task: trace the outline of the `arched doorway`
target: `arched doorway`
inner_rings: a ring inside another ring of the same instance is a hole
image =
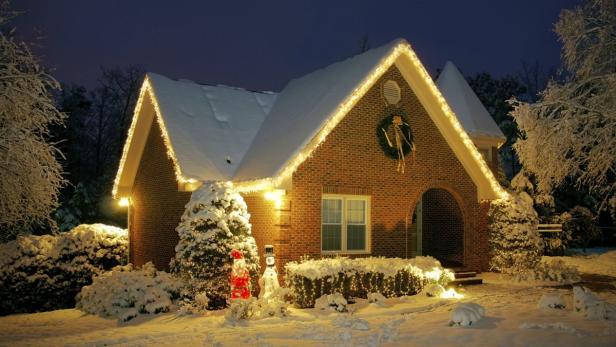
[[[426,191],[417,203],[412,218],[412,223],[409,232],[409,240],[410,256],[428,255],[437,258],[444,266],[453,267],[459,267],[464,265],[464,250],[463,246],[464,224],[461,210],[454,196],[445,189],[434,188]]]

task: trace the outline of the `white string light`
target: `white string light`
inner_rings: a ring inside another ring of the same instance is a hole
[[[508,197],[508,193],[501,187],[488,166],[445,99],[442,95],[410,46],[407,42],[399,42],[392,50],[348,97],[339,106],[323,127],[304,149],[299,152],[280,172],[277,176],[249,181],[235,182],[234,187],[241,192],[249,192],[271,190],[281,185],[284,180],[288,179],[305,160],[310,157],[314,150],[323,143],[329,134],[374,84],[395,62],[402,55],[406,55],[419,73],[437,101],[443,113],[466,147],[483,174],[487,179],[492,190],[496,193],[498,197],[504,199]],[[124,148],[117,175],[114,182],[113,195],[116,199],[120,179],[125,163],[136,125],[138,116],[146,93],[150,95],[155,111],[157,122],[160,126],[168,157],[172,160],[177,181],[181,183],[190,183],[196,187],[196,179],[184,177],[163,120],[155,93],[147,76],[142,87],[126,142]]]

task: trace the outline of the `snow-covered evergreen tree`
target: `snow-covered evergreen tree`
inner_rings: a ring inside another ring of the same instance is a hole
[[[64,115],[58,111],[50,94],[51,90],[60,88],[58,82],[46,73],[25,43],[16,41],[11,30],[7,33],[2,29],[13,15],[8,7],[8,1],[0,0],[0,198],[0,242],[10,239],[28,230],[30,226],[49,223],[53,225],[50,214],[58,205],[58,190],[64,183],[62,176],[62,169],[56,158],[60,154],[57,148],[48,141],[49,126],[63,122]]]
[[[193,297],[204,293],[208,296],[210,308],[220,308],[225,307],[230,296],[230,275],[233,263],[231,251],[235,249],[242,252],[252,280],[255,281],[259,272],[259,262],[255,240],[251,234],[250,216],[243,198],[227,183],[205,183],[196,191],[192,195],[179,225],[176,229],[180,239],[176,249],[176,257],[172,260],[171,267],[183,277],[188,284],[188,295]]]
[[[490,263],[491,270],[523,277],[527,271],[536,267],[541,260],[542,248],[542,241],[537,231],[538,217],[536,212],[533,208],[533,199],[527,194],[523,192],[518,195],[512,194],[509,199],[501,199],[493,201],[489,213],[489,244],[492,257]]]
[[[563,83],[551,82],[536,103],[514,102],[514,109],[511,113],[517,123],[522,135],[514,146],[525,169],[536,176],[539,190],[550,192],[555,188],[573,181],[579,189],[583,187],[599,197],[599,208],[609,207],[616,213],[616,92],[616,0],[587,0],[581,7],[562,11],[554,29],[563,45],[562,56],[567,77]]]

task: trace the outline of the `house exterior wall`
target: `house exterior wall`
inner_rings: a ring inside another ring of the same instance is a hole
[[[178,235],[175,230],[184,211],[184,207],[190,198],[190,192],[179,192],[171,159],[167,157],[161,131],[157,122],[153,121],[145,146],[132,190],[129,216],[130,262],[139,267],[150,260],[159,269],[168,269],[170,260],[175,254],[175,247],[178,242]]]
[[[371,252],[364,255],[399,257],[410,256],[411,245],[407,234],[412,226],[412,215],[417,202],[425,192],[433,188],[445,189],[455,200],[463,226],[463,262],[466,268],[477,270],[487,270],[488,253],[487,242],[487,210],[490,202],[478,203],[476,187],[398,70],[393,66],[358,103],[305,162],[301,164],[292,177],[291,187],[280,206],[263,198],[263,193],[244,194],[262,265],[264,266],[263,250],[266,244],[274,244],[279,273],[287,261],[299,260],[301,256],[321,257],[321,198],[323,193],[367,195],[371,196]],[[134,183],[130,211],[130,261],[137,266],[151,260],[159,269],[167,269],[170,258],[174,256],[178,237],[175,229],[190,197],[190,192],[178,192],[172,162],[167,157],[159,126],[153,122]],[[412,129],[416,151],[407,156],[405,174],[396,172],[396,162],[381,151],[376,135],[378,123],[387,115],[385,101],[381,94],[382,83],[389,79],[395,80],[401,88],[402,98],[397,107],[402,108]]]
[[[321,198],[323,193],[371,195],[371,256],[406,257],[410,248],[406,242],[411,219],[416,203],[423,193],[431,188],[445,189],[455,197],[460,209],[464,225],[464,266],[478,270],[482,269],[482,259],[487,257],[486,232],[485,223],[481,220],[486,218],[477,200],[476,187],[396,67],[391,67],[354,107],[307,160],[302,163],[292,176],[292,187],[289,197],[291,206],[290,227],[275,245],[281,261],[297,260],[304,255],[321,257]],[[402,90],[402,99],[397,106],[405,111],[413,133],[416,151],[406,157],[406,169],[404,174],[396,172],[396,162],[385,155],[378,144],[376,133],[378,124],[387,114],[387,105],[381,93],[382,83],[390,79],[396,81]]]

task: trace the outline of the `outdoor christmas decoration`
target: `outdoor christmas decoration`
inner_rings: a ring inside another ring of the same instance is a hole
[[[231,285],[231,300],[240,299],[247,299],[251,297],[250,273],[243,255],[241,251],[235,249],[230,253],[233,258],[233,264],[230,281]]]
[[[265,257],[266,265],[269,269],[270,268],[275,266],[275,258],[272,245],[266,245],[265,248]]]
[[[243,286],[250,296],[250,279],[256,279],[259,272],[259,262],[255,240],[252,236],[246,204],[241,196],[233,190],[230,184],[220,183],[205,183],[193,194],[180,223],[176,229],[181,239],[176,247],[176,256],[170,267],[182,276],[188,284],[187,295],[192,298],[199,293],[205,293],[209,299],[209,308],[217,309],[226,307],[231,294],[231,287]],[[229,280],[232,272],[242,270],[242,278],[233,283]],[[241,260],[242,268],[238,268],[237,260]],[[248,295],[239,291],[239,297]],[[246,281],[245,285],[239,281]]]
[[[385,154],[397,161],[397,172],[404,173],[405,167],[405,158],[414,148],[413,139],[410,126],[404,117],[402,111],[396,110],[382,120],[377,127],[377,136],[381,147]]]

